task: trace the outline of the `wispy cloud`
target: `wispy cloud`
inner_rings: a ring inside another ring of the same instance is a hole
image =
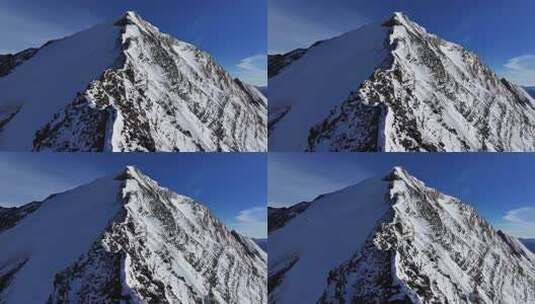
[[[266,54],[257,54],[242,59],[235,67],[233,71],[234,76],[244,81],[249,84],[257,86],[267,86],[267,58]]]
[[[531,86],[535,85],[535,54],[528,54],[509,59],[504,65],[503,76],[512,81],[520,85]]]
[[[508,211],[504,217],[504,220],[515,223],[535,223],[535,208],[533,207],[521,207],[523,208],[513,209]]]
[[[258,207],[254,207],[240,211],[230,224],[231,227],[241,233],[247,236],[255,238],[267,238],[267,210],[265,206],[263,207]]]
[[[500,222],[495,225],[500,229],[505,231],[510,234],[518,237],[531,238],[535,238],[535,206],[525,206],[507,211]]]

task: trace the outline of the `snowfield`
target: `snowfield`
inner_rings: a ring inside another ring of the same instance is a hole
[[[10,56],[0,56],[0,150],[21,151],[265,151],[267,147],[267,100],[256,88],[231,77],[210,55],[189,44],[162,33],[154,26],[133,12],[128,12],[118,20],[100,25],[65,38],[49,42],[39,49],[33,49]]]
[[[430,33],[401,13],[395,13],[390,19],[382,23],[371,24],[332,39],[319,42],[307,49],[282,55],[271,56],[269,87],[269,150],[275,151],[423,151],[535,151],[535,100],[522,88],[500,78],[475,55],[461,46],[444,40]]]
[[[89,184],[52,196],[40,203],[33,203],[30,208],[6,209],[0,207],[0,218],[7,212],[21,212],[18,221],[0,229],[0,303],[40,303],[167,303],[267,303],[267,255],[254,241],[226,228],[207,208],[190,198],[172,192],[162,187],[133,167],[128,167],[116,176],[103,178]]]
[[[268,281],[270,286],[269,303],[475,303],[532,303],[535,299],[535,255],[513,237],[496,230],[471,207],[450,196],[428,187],[401,168],[395,168],[386,177],[370,179],[336,192],[322,195],[308,205],[304,211],[270,231],[268,252],[269,256]],[[277,211],[273,207],[270,217]]]

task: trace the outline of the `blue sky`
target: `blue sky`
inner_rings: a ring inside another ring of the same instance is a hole
[[[385,20],[395,11],[405,12],[413,20],[424,26],[428,31],[439,35],[448,40],[459,43],[480,55],[498,74],[522,85],[535,85],[535,39],[533,39],[533,18],[535,10],[535,1],[519,0],[456,0],[440,1],[418,0],[339,0],[335,1],[321,0],[269,0],[268,29],[268,53],[284,52],[299,47],[307,46],[318,40],[332,37],[357,28],[365,24],[379,20]]]
[[[303,153],[270,153],[268,157],[268,204],[272,206],[287,206],[302,201],[308,201],[320,194],[330,192],[359,182],[366,178],[385,175],[395,166],[402,166],[429,186],[436,188],[442,192],[459,198],[471,204],[488,220],[496,227],[519,237],[535,238],[535,189],[534,184],[535,154],[525,153]]]
[[[210,208],[220,219],[233,228],[252,237],[266,237],[266,192],[267,178],[265,154],[253,153],[163,153],[159,154],[149,153],[106,153],[100,154],[84,153],[0,153],[0,206],[15,206],[35,200],[42,200],[50,194],[60,192],[91,181],[100,177],[118,173],[127,165],[134,165],[163,186],[171,189],[178,193],[194,198]]]
[[[192,43],[211,54],[232,74],[256,85],[266,85],[266,49],[267,5],[266,0],[234,0],[230,1],[210,0],[167,0],[149,1],[145,0],[115,1],[53,0],[40,1],[32,0],[0,0],[0,53],[16,52],[25,48],[39,46],[49,40],[65,36],[87,28],[99,23],[115,19],[128,10],[133,10],[165,32],[185,41]]]

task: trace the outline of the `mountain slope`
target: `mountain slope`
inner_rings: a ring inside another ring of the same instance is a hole
[[[97,26],[69,37],[50,42],[38,50],[33,50],[29,59],[0,59],[0,75],[7,74],[0,78],[0,144],[1,150],[108,151],[262,151],[266,149],[266,131],[267,111],[265,97],[256,90],[247,89],[243,83],[234,79],[208,54],[191,45],[165,34],[133,12],[128,12],[118,20]]]
[[[535,151],[535,101],[524,89],[498,77],[474,54],[457,45],[433,35],[401,13],[397,13],[384,23],[371,24],[311,47],[298,59],[278,70],[278,74],[270,79],[270,113],[269,122],[270,150],[277,151],[523,151]]]
[[[94,182],[54,196],[42,202],[39,208],[22,219],[14,226],[0,233],[0,295],[0,303],[116,303],[120,300],[125,303],[199,303],[266,303],[266,254],[251,240],[227,229],[207,208],[189,198],[163,188],[131,166],[117,176],[103,178]],[[32,293],[27,292],[27,286],[32,286]]]
[[[492,228],[474,209],[456,199],[429,188],[400,168],[396,168],[384,179],[374,178],[331,194],[327,194],[312,202],[306,210],[269,235],[269,303],[296,303],[298,298],[308,303],[529,303],[535,299],[535,256],[516,239]]]

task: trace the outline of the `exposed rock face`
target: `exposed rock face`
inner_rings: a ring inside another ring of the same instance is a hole
[[[158,29],[134,13],[129,12],[112,24],[102,26],[92,36],[108,31],[109,38],[103,39],[102,45],[117,45],[103,57],[110,57],[107,68],[99,72],[100,76],[91,79],[85,88],[76,89],[64,103],[49,116],[42,118],[43,123],[34,132],[30,147],[36,151],[264,151],[267,147],[267,106],[265,97],[257,90],[242,82],[234,79],[208,54],[189,44],[162,33]],[[23,100],[17,100],[16,104],[23,112],[28,107]],[[5,139],[10,149],[18,150],[20,145],[11,144]],[[66,44],[71,39],[76,39],[78,34],[61,41]],[[19,113],[9,120],[23,119]],[[0,125],[4,115],[0,106]],[[17,73],[12,73],[11,77],[18,77]]]
[[[0,77],[8,75],[14,68],[33,57],[38,50],[34,48],[30,48],[15,54],[0,55]]]
[[[29,214],[33,212],[39,208],[41,204],[40,202],[33,202],[20,207],[14,207],[8,208],[0,207],[0,232],[11,228],[17,224],[21,220]]]
[[[522,88],[500,78],[475,55],[462,47],[433,35],[401,13],[396,13],[391,19],[379,26],[387,29],[382,52],[386,54],[377,64],[371,76],[360,83],[354,83],[352,88],[346,86],[346,99],[338,102],[329,113],[325,112],[323,119],[309,125],[309,130],[303,150],[316,151],[535,151],[535,100]],[[286,79],[292,79],[292,66],[302,60],[306,60],[311,48],[297,61],[288,66],[276,77],[272,78],[274,85],[270,88],[280,100],[285,100],[276,93],[280,85],[274,79],[282,76]],[[275,142],[279,136],[273,131],[283,120],[297,118],[280,118],[275,111],[270,117],[270,135]],[[361,30],[364,34],[355,32],[355,39],[365,39],[365,32],[371,32],[372,25],[367,31]],[[324,45],[333,45],[343,37],[328,40]],[[328,83],[335,83],[341,81],[329,76]],[[281,94],[290,98],[296,94]],[[294,104],[307,101],[293,100]],[[362,67],[369,63],[363,60]]]
[[[60,208],[62,197],[75,197],[88,189],[96,195],[96,189],[108,187],[106,198],[111,212],[101,212],[106,224],[102,230],[95,230],[92,241],[86,239],[84,244],[64,244],[65,249],[77,247],[81,250],[75,254],[60,253],[61,261],[53,260],[49,264],[58,268],[49,271],[53,276],[42,277],[43,269],[36,268],[35,261],[45,254],[35,247],[21,258],[16,250],[0,253],[0,298],[0,302],[18,303],[14,298],[20,286],[29,282],[20,281],[24,274],[31,273],[41,278],[39,291],[30,302],[20,299],[21,303],[196,303],[267,303],[266,269],[267,255],[252,240],[226,228],[207,208],[191,199],[163,188],[133,167],[129,167],[115,178],[105,178],[89,188],[78,188],[43,202],[40,209],[11,229],[0,234],[0,244],[17,244],[15,239],[27,227],[37,225],[36,219],[47,225],[54,219],[43,217],[53,209]],[[82,222],[79,227],[62,227],[74,234],[81,234],[87,230]],[[81,205],[92,204],[86,200],[69,202]],[[49,252],[62,249],[48,248],[44,250]],[[51,245],[58,240],[50,240]]]
[[[268,217],[269,215],[268,230],[270,232],[276,230],[283,227],[287,222],[296,216],[304,211],[310,206],[310,202],[302,202],[297,204],[290,207],[284,207],[280,208],[268,207]]]
[[[270,55],[268,57],[268,77],[270,78],[276,76],[284,68],[300,58],[306,53],[306,49],[300,48],[281,55],[280,54]]]
[[[402,169],[396,168],[382,180],[371,180],[335,193],[325,195],[321,200],[313,202],[307,210],[291,220],[281,229],[270,233],[270,253],[269,281],[277,283],[270,287],[270,303],[289,303],[293,292],[305,292],[309,285],[322,286],[323,291],[310,290],[316,297],[314,301],[320,303],[529,303],[535,299],[535,256],[515,238],[496,230],[471,207],[454,198],[428,187]],[[375,220],[363,230],[349,231],[338,238],[328,233],[335,233],[338,226],[349,229],[341,215],[333,222],[325,209],[327,205],[337,208],[340,214],[349,214],[353,222],[347,222],[354,226],[371,218]],[[308,271],[307,277],[311,280],[293,281],[307,263],[318,263],[321,274]],[[321,220],[328,221],[324,224],[327,234],[310,237],[306,235]],[[317,242],[317,248],[329,248],[328,254],[322,255],[321,260],[315,261],[320,254],[306,251],[311,242]],[[383,198],[379,195],[382,186],[385,190]],[[322,266],[329,263],[336,266],[331,268]],[[293,251],[294,247],[302,250]],[[339,245],[345,242],[347,246]],[[324,282],[314,282],[320,279]]]

